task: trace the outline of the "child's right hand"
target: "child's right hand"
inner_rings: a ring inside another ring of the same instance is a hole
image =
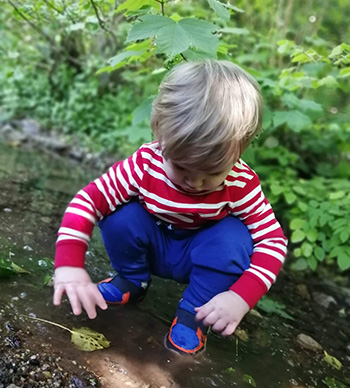
[[[83,307],[90,319],[97,317],[96,306],[98,306],[104,310],[108,307],[100,292],[97,287],[97,285],[92,282],[88,273],[84,268],[63,266],[56,268],[54,276],[54,291],[53,304],[57,306],[61,304],[62,295],[66,293],[71,305],[73,313],[76,315],[80,315]]]

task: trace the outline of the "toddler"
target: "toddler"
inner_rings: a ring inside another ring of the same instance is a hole
[[[269,203],[262,192],[258,176],[240,157],[260,128],[262,119],[262,101],[258,86],[251,76],[238,66],[228,61],[207,60],[200,62],[187,62],[174,67],[161,83],[159,93],[152,106],[151,125],[156,141],[142,146],[127,159],[116,163],[103,175],[78,192],[67,208],[58,235],[55,263],[54,304],[59,306],[63,293],[67,294],[74,314],[79,315],[83,308],[91,319],[96,317],[96,306],[106,310],[108,304],[122,304],[140,301],[145,295],[151,280],[151,274],[188,285],[177,308],[174,320],[165,338],[165,347],[182,354],[196,354],[205,348],[208,327],[224,336],[231,335],[244,316],[268,290],[275,280],[284,260],[287,241]],[[94,285],[84,267],[85,254],[95,223],[99,225],[104,245],[116,275]]]

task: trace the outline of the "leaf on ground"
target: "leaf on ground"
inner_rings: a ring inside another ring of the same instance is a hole
[[[326,351],[324,351],[325,357],[324,355],[323,361],[324,361],[333,367],[338,370],[341,370],[342,366],[342,364],[338,359],[333,356],[329,355]]]
[[[77,346],[80,350],[85,351],[93,351],[102,349],[110,347],[110,343],[103,334],[97,332],[86,327],[80,328],[74,328],[71,332],[71,340],[73,344]]]
[[[326,377],[324,382],[327,384],[328,388],[347,388],[349,387],[340,382],[335,379],[336,378],[330,377]]]
[[[294,320],[294,318],[290,315],[284,311],[286,307],[284,304],[280,303],[269,298],[265,296],[258,302],[257,307],[262,310],[268,313],[272,313],[278,315],[282,317],[290,320]]]
[[[0,258],[0,277],[8,277],[12,275],[24,273],[29,273],[29,272],[16,264],[9,258]]]
[[[247,384],[252,385],[250,386],[256,387],[256,385],[255,381],[252,376],[245,374],[242,377],[242,381]]]

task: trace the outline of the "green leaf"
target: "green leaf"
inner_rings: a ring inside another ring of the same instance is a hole
[[[250,33],[250,31],[248,29],[244,28],[233,28],[227,27],[220,29],[221,34],[222,33],[226,33],[236,35],[249,35]]]
[[[346,243],[344,242],[348,241],[349,237],[349,232],[347,230],[343,230],[340,234],[340,239],[342,243]]]
[[[71,332],[71,340],[73,344],[77,346],[80,350],[85,351],[93,351],[102,349],[110,347],[110,343],[103,334],[97,332],[86,327],[80,328],[73,328]]]
[[[325,253],[324,249],[323,249],[320,247],[316,247],[314,251],[315,257],[316,257],[318,261],[323,261],[325,257]]]
[[[286,200],[287,203],[290,204],[294,203],[296,201],[297,197],[293,192],[289,191],[288,192],[284,192],[284,196]]]
[[[127,38],[127,42],[157,36],[156,42],[159,52],[163,52],[172,57],[185,51],[190,47],[195,47],[206,53],[216,56],[216,51],[218,44],[218,37],[211,33],[217,30],[216,25],[194,18],[188,18],[182,19],[178,22],[166,17],[159,15],[146,15],[139,18],[140,22],[136,22],[130,31]]]
[[[296,218],[292,220],[290,224],[290,228],[293,230],[300,229],[304,228],[303,227],[306,223],[306,221],[300,218]]]
[[[333,367],[338,370],[341,370],[342,366],[342,363],[336,358],[330,355],[325,351],[324,350],[325,357],[324,355],[323,361],[324,361]]]
[[[306,257],[309,258],[311,255],[313,251],[312,245],[310,243],[306,242],[304,242],[301,247],[302,254]]]
[[[297,261],[292,263],[291,266],[292,269],[296,271],[303,271],[308,268],[308,262],[304,259],[298,259]]]
[[[303,241],[305,238],[306,237],[304,232],[303,231],[299,229],[300,230],[296,230],[292,233],[291,240],[293,243],[297,243]]]
[[[256,383],[252,376],[248,375],[249,374],[244,374],[242,377],[242,381],[247,384],[252,385],[250,386],[256,387]]]
[[[314,229],[311,229],[305,232],[306,238],[311,242],[315,242],[317,239],[318,233],[317,229],[313,228]]]
[[[132,124],[134,125],[138,124],[147,119],[148,119],[149,121],[152,108],[152,104],[156,96],[152,96],[148,97],[139,107],[134,110]]]
[[[236,12],[241,13],[245,13],[245,11],[244,10],[232,5],[228,3],[226,3],[222,5],[226,6],[225,7],[230,9]]]
[[[139,56],[141,55],[143,51],[142,50],[140,51],[129,51],[123,52],[109,59],[109,61],[111,68],[113,68],[121,62],[125,60],[127,58],[129,58],[133,56]]]
[[[328,388],[349,388],[349,387],[340,382],[334,378],[332,377],[326,377],[324,382],[327,384]]]
[[[166,26],[159,30],[156,41],[157,46],[159,51],[163,52],[172,57],[187,50],[190,46],[191,42],[185,30],[178,23],[174,22],[174,24]]]
[[[280,194],[284,191],[284,187],[278,184],[272,184],[270,188],[272,193],[273,193],[273,194],[278,196]]]
[[[120,4],[116,10],[116,12],[125,11],[123,10],[132,11],[136,11],[143,7],[144,6],[149,5],[153,7],[158,7],[159,9],[159,5],[156,0],[128,0],[121,4]]]
[[[139,18],[135,23],[129,32],[127,37],[126,42],[134,41],[149,38],[158,35],[159,30],[167,26],[172,25],[176,23],[172,19],[159,15],[146,15]]]
[[[268,313],[273,313],[290,320],[294,320],[294,318],[283,310],[287,307],[283,304],[273,300],[266,296],[265,296],[257,303],[257,307],[262,310]]]
[[[329,198],[332,200],[340,199],[344,197],[345,196],[345,192],[343,191],[336,191],[338,192],[333,192],[329,194]]]
[[[218,16],[227,21],[230,19],[230,13],[226,7],[219,1],[215,0],[207,0],[210,6]]]
[[[316,259],[312,255],[310,258],[309,256],[307,260],[309,268],[314,271],[317,269],[318,263]]]
[[[342,271],[344,271],[350,268],[350,257],[349,253],[344,250],[340,252],[337,258],[337,263],[339,267]]]
[[[30,273],[30,272],[24,269],[16,264],[12,261],[11,264],[12,269],[17,273],[20,274],[26,274]]]
[[[273,118],[274,126],[277,127],[282,124],[286,123],[288,126],[290,128],[296,132],[298,132],[302,129],[308,126],[311,126],[312,123],[309,117],[298,111],[295,110],[291,111],[280,111],[274,112]]]
[[[218,44],[219,40],[217,36],[212,34],[217,31],[218,27],[211,23],[201,20],[194,18],[186,18],[179,21],[179,23],[181,26],[187,33],[190,40],[190,46],[198,48],[204,52],[210,53],[216,55],[216,51]]]

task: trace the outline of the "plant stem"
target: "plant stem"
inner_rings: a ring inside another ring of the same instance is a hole
[[[28,316],[29,315],[23,315],[21,314],[20,316],[34,320],[36,320],[44,322],[58,327],[68,331],[71,333],[73,333],[74,332],[70,329],[64,326],[57,323],[40,318]]]

